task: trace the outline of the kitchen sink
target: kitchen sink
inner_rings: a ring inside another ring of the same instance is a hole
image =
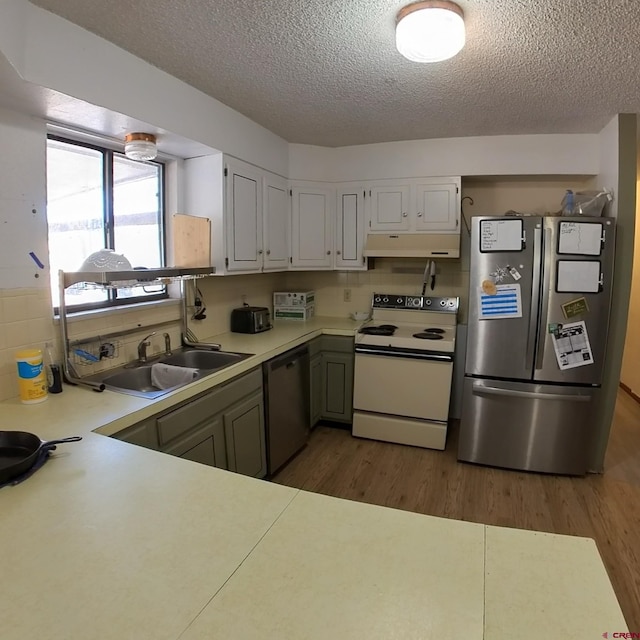
[[[216,370],[225,367],[249,357],[249,354],[242,354],[229,352],[215,351],[210,351],[195,349],[186,349],[181,351],[160,359],[160,362],[167,364],[194,368]]]
[[[132,362],[114,369],[87,377],[89,381],[103,383],[108,389],[131,395],[149,398],[156,398],[181,387],[193,381],[200,379],[252,356],[252,354],[247,354],[186,348],[175,351],[171,356],[156,356],[149,358],[149,362],[145,363]],[[152,364],[159,363],[198,369],[192,380],[169,388],[161,389],[152,384],[151,375]]]

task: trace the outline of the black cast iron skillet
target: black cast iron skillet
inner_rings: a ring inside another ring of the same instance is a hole
[[[16,431],[0,431],[0,485],[26,472],[32,467],[41,451],[45,449],[55,449],[55,444],[79,441],[83,438],[77,436],[57,440],[43,441],[36,435],[28,432]]]

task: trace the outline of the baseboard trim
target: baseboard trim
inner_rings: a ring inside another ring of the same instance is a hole
[[[636,394],[625,384],[621,382],[620,381],[619,385],[628,395],[638,403],[640,404],[640,396]]]

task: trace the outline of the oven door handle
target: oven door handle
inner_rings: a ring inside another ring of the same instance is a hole
[[[355,345],[355,354],[363,354],[387,357],[393,357],[423,360],[441,362],[453,362],[453,354],[440,353],[415,351],[411,350],[404,350],[399,348],[377,347]]]

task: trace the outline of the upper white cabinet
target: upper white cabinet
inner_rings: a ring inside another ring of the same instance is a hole
[[[290,259],[290,224],[291,220],[290,209],[291,200],[289,193],[287,181],[277,175],[265,173],[263,177],[263,271],[288,270]]]
[[[416,231],[433,232],[454,232],[459,230],[459,204],[460,182],[438,182],[433,179],[421,179],[415,184],[416,204]]]
[[[367,262],[363,254],[365,234],[365,217],[366,190],[363,184],[341,185],[337,190],[336,199],[334,268],[341,270],[362,270],[367,268]]]
[[[418,178],[402,180],[385,180],[369,183],[370,205],[369,231],[375,233],[459,233],[460,207],[460,177],[445,177],[443,178]]]
[[[218,274],[231,273],[256,273],[264,271],[288,270],[290,260],[290,210],[291,202],[287,180],[281,177],[236,159],[217,154],[184,160],[185,213],[208,218],[211,222],[211,247],[212,263]]]
[[[262,235],[263,229],[263,194],[262,175],[260,170],[240,161],[228,159],[225,164],[225,183],[226,199],[225,204],[227,255],[227,270],[232,271],[258,271],[262,269],[263,241]]]
[[[292,230],[291,245],[292,253],[291,268],[301,270],[333,269],[333,248],[332,235],[335,191],[332,187],[315,185],[293,183],[291,191],[292,203]]]
[[[409,219],[411,189],[409,183],[398,183],[391,181],[382,181],[369,186],[370,204],[370,230],[375,231],[385,232],[402,231],[408,231],[410,227],[410,217]]]

